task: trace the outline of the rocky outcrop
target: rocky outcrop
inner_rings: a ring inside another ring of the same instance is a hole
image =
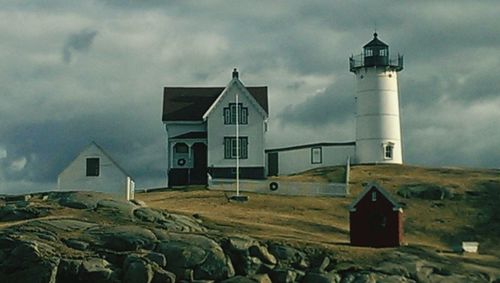
[[[416,198],[430,200],[439,200],[450,199],[454,197],[452,190],[445,187],[437,186],[439,185],[420,183],[410,184],[404,186],[397,191],[398,195],[405,198]]]
[[[423,251],[404,248],[397,250],[375,267],[359,266],[353,263],[338,263],[334,254],[317,248],[292,246],[285,243],[265,242],[241,235],[222,235],[218,232],[206,229],[198,219],[193,218],[114,199],[106,195],[86,192],[82,193],[52,193],[24,198],[20,197],[2,200],[0,207],[0,282],[77,283],[81,282],[130,283],[197,282],[247,282],[270,283],[293,282],[314,283],[395,282],[492,282],[498,279],[495,275],[472,271],[462,272],[448,264],[439,263],[437,255],[422,257]]]

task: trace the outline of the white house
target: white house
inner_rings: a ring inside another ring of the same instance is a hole
[[[226,87],[189,87],[185,88],[164,87],[163,120],[167,133],[167,148],[168,162],[167,166],[169,185],[206,184],[207,171],[215,178],[232,178],[235,174],[236,141],[235,134],[236,115],[240,123],[240,156],[242,160],[240,173],[242,178],[262,179],[268,176],[293,174],[318,167],[345,165],[348,159],[355,164],[403,164],[403,159],[401,131],[399,112],[398,74],[403,68],[403,57],[399,54],[393,58],[389,54],[389,46],[380,40],[375,32],[373,39],[363,47],[363,53],[349,58],[350,69],[356,76],[356,90],[354,98],[356,103],[356,135],[351,142],[319,142],[312,140],[309,144],[266,149],[264,135],[267,127],[268,109],[267,87],[245,87],[239,79],[237,70],[233,71],[233,78]],[[236,97],[240,99],[237,106]]]
[[[164,87],[163,121],[167,135],[166,143],[168,182],[169,186],[193,184],[207,184],[207,172],[214,178],[234,178],[236,174],[236,157],[239,150],[240,168],[240,177],[244,179],[265,179],[265,133],[267,129],[268,107],[267,87],[263,86],[253,87],[245,87],[239,78],[236,68],[232,74],[232,78],[226,87]],[[239,131],[239,138],[237,143],[236,134],[237,127]]]
[[[58,175],[58,191],[93,191],[109,193],[122,197],[127,200],[134,199],[135,184],[131,177],[98,145],[93,141]]]

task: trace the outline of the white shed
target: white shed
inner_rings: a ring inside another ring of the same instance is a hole
[[[134,194],[135,184],[131,177],[98,145],[93,141],[58,175],[58,191],[94,191],[114,194],[124,198],[127,200],[134,199]]]

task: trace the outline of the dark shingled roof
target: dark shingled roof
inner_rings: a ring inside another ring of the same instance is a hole
[[[374,37],[370,42],[366,44],[363,48],[369,47],[380,46],[384,47],[388,47],[388,45],[377,38],[377,33],[374,33]]]
[[[162,121],[200,121],[205,113],[215,101],[220,94],[224,91],[225,87],[165,87],[164,91],[163,110]],[[246,88],[264,110],[268,114],[268,104],[267,87],[248,87]]]

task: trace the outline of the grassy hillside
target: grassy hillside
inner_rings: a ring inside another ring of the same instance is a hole
[[[351,193],[347,198],[277,196],[250,194],[250,202],[241,204],[228,202],[223,192],[209,191],[202,188],[190,188],[186,190],[167,191],[138,194],[137,197],[153,207],[161,208],[202,218],[210,227],[227,234],[246,234],[260,239],[292,242],[297,244],[317,245],[330,249],[347,258],[367,258],[384,251],[371,249],[349,247],[349,239],[348,206],[362,190],[362,184],[369,181],[376,181],[394,195],[404,206],[405,228],[405,241],[410,246],[423,246],[434,250],[447,252],[464,240],[475,240],[480,242],[480,254],[491,255],[496,261],[500,256],[500,179],[500,170],[474,170],[455,168],[430,168],[394,165],[379,165],[377,166],[352,166],[350,183]],[[432,200],[417,198],[404,198],[397,195],[397,191],[407,186],[436,187],[450,193],[443,199]],[[337,179],[342,169],[333,167],[313,170],[300,175],[281,177],[285,179],[322,182]]]

